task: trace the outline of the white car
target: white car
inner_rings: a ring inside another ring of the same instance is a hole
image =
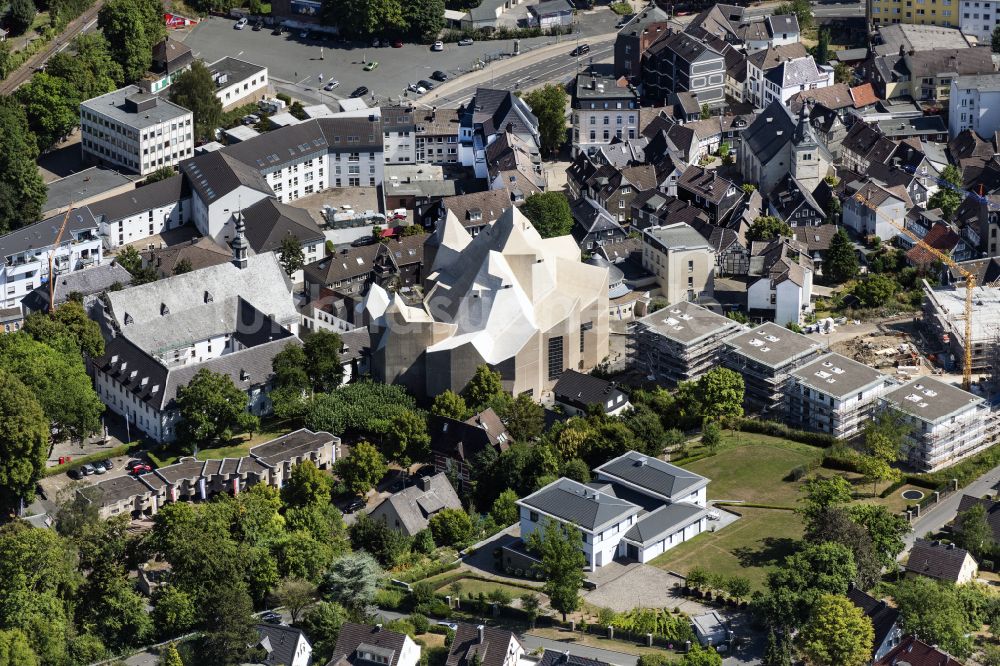
[[[238,30],[243,30],[247,25],[249,21],[245,18],[240,18],[235,24],[234,28]]]
[[[435,41],[432,46],[431,50],[436,52],[440,52],[444,50],[444,45],[442,41]]]
[[[336,88],[340,85],[339,81],[335,80],[331,80],[322,88],[326,91],[331,91]]]
[[[408,90],[416,93],[421,95],[426,93],[427,91],[425,88],[416,83],[412,83],[408,85]]]

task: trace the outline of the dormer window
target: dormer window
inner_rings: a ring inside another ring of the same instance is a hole
[[[205,290],[203,296],[205,304],[206,303],[210,303],[214,301],[214,298],[210,291]]]
[[[134,322],[133,318],[127,313],[125,313],[123,321],[124,321],[124,325],[128,326]]]
[[[244,369],[241,369],[240,376],[240,380],[244,382],[249,381],[250,377],[249,373]]]
[[[169,307],[164,303],[161,303],[160,310],[160,315],[163,316],[169,315],[170,313]]]

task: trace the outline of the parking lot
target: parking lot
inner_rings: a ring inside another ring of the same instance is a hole
[[[480,41],[463,48],[449,42],[443,52],[432,52],[429,46],[408,43],[399,48],[386,47],[374,48],[370,45],[338,39],[314,40],[302,38],[298,30],[274,36],[268,27],[259,31],[234,29],[235,20],[209,17],[189,31],[179,31],[171,36],[188,44],[195,56],[209,62],[229,55],[267,66],[275,87],[308,100],[329,101],[347,97],[358,86],[367,86],[379,100],[413,97],[414,93],[406,93],[407,84],[429,78],[434,71],[441,70],[454,77],[471,70],[478,60],[513,53],[514,40]],[[604,6],[596,10],[579,13],[578,30],[582,38],[612,31],[618,17]],[[540,37],[520,40],[520,52],[565,40],[568,52],[576,42],[576,35],[558,37]],[[321,73],[324,83],[335,78],[341,85],[332,92],[323,91],[318,79]],[[372,72],[362,70],[365,60],[379,61],[379,67]]]

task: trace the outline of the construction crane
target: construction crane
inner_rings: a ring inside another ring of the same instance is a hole
[[[946,265],[960,274],[965,281],[966,286],[964,314],[965,314],[964,331],[963,388],[967,391],[971,391],[972,354],[972,331],[973,291],[976,285],[976,276],[961,266],[950,257],[927,243],[913,232],[884,214],[866,197],[860,191],[854,196],[855,200],[870,209],[877,215],[881,216],[885,221],[905,235],[917,245],[925,250]]]
[[[49,265],[48,277],[49,285],[49,312],[54,312],[54,258],[62,238],[66,229],[69,217],[73,209],[73,203],[71,203],[65,215],[58,232],[52,250],[49,255],[48,261]]]

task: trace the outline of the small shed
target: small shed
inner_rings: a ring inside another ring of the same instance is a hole
[[[692,625],[699,643],[703,646],[716,646],[727,644],[731,637],[731,633],[724,619],[715,610],[704,614],[691,617]]]

